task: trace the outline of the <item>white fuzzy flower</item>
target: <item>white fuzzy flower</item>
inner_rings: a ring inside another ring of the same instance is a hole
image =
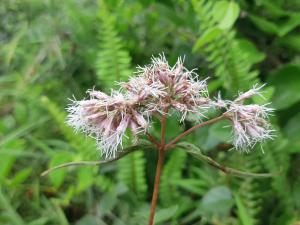
[[[209,98],[207,87],[206,80],[198,80],[197,75],[193,70],[190,71],[183,66],[183,60],[179,58],[173,67],[169,65],[164,55],[158,57],[153,57],[151,64],[145,67],[139,67],[136,76],[130,78],[128,82],[124,83],[119,83],[122,92],[113,91],[110,95],[94,90],[88,91],[90,99],[78,101],[74,100],[67,109],[69,113],[67,119],[67,123],[77,131],[80,131],[96,138],[99,147],[102,153],[106,158],[110,157],[114,157],[117,151],[122,145],[122,141],[128,129],[136,135],[143,131],[147,130],[149,121],[153,115],[162,115],[166,113],[165,109],[167,108],[181,113],[181,122],[185,119],[187,114],[191,113],[198,116],[200,121],[204,112],[210,108],[219,108],[224,110],[223,116],[231,121],[233,128],[233,143],[238,150],[247,151],[257,143],[273,137],[273,132],[268,121],[268,116],[273,110],[267,104],[263,105],[252,104],[248,105],[243,104],[245,100],[257,94],[262,97],[260,91],[263,86],[254,85],[249,91],[240,94],[234,101],[222,100],[220,94],[214,101]]]
[[[122,147],[122,140],[128,127],[135,135],[148,127],[148,122],[141,113],[136,110],[138,103],[129,95],[124,95],[118,92],[113,92],[111,96],[109,96],[101,92],[92,90],[88,92],[91,99],[78,101],[74,100],[67,109],[69,113],[66,123],[72,127],[77,131],[81,131],[96,138],[98,144],[102,154],[107,158],[114,157],[120,145]]]
[[[240,102],[246,100],[244,99],[248,99],[255,95],[257,95],[263,98],[263,96],[262,96],[260,91],[265,85],[258,86],[260,85],[256,84],[255,84],[252,89],[248,90],[247,92],[241,93],[239,95],[235,100],[236,102]]]
[[[138,76],[130,79],[128,83],[123,83],[122,85],[127,91],[139,96],[140,101],[145,101],[145,105],[147,105],[148,112],[158,112],[162,113],[164,108],[168,106],[182,113],[181,121],[183,121],[189,112],[203,116],[203,111],[209,107],[209,101],[206,80],[200,81],[196,79],[197,75],[192,71],[187,70],[183,65],[183,61],[180,57],[172,68],[169,64],[163,54],[158,57],[153,57],[151,64],[145,67],[139,67]]]
[[[234,135],[233,142],[234,146],[239,150],[248,152],[252,148],[253,148],[256,143],[261,142],[268,139],[272,139],[273,135],[273,130],[269,127],[271,127],[267,120],[268,116],[274,109],[269,108],[265,105],[262,106],[254,104],[248,105],[242,105],[235,102],[231,102],[229,109],[225,114],[228,119],[232,122],[233,126],[233,131]]]
[[[240,93],[238,97],[233,101],[227,100],[222,100],[220,93],[219,93],[217,98],[213,101],[210,102],[211,106],[226,110],[224,111],[224,116],[231,121],[233,129],[233,143],[236,149],[247,152],[257,143],[262,142],[268,139],[272,139],[274,130],[271,129],[271,126],[268,120],[269,115],[275,110],[269,107],[268,108],[269,104],[261,105],[253,104],[243,105],[244,100],[248,99],[255,95],[263,97],[260,92],[261,88],[265,85],[259,86],[254,84],[253,88],[246,92]]]

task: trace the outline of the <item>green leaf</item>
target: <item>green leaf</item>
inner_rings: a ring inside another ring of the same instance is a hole
[[[76,222],[76,225],[98,225],[99,223],[99,219],[98,217],[87,214],[88,215],[83,216],[85,217],[80,218],[80,220]]]
[[[225,17],[224,17],[219,25],[220,28],[223,29],[230,29],[233,25],[237,19],[239,15],[239,11],[240,11],[239,5],[232,1],[228,4],[228,6],[225,15]]]
[[[0,175],[0,183],[4,181],[12,169],[14,165],[15,160],[16,162],[16,157],[4,155],[5,156],[1,156],[1,160]]]
[[[199,38],[197,40],[194,46],[192,51],[195,52],[201,48],[204,45],[208,43],[218,37],[219,37],[222,32],[220,28],[216,27],[213,27],[204,32],[204,34]]]
[[[271,74],[272,75],[269,75],[268,83],[274,87],[275,87],[275,92],[273,98],[273,104],[276,109],[283,109],[287,108],[297,102],[300,101],[300,94],[299,90],[300,84],[300,66],[298,65],[285,65]]]
[[[221,142],[225,143],[229,143],[231,139],[232,134],[231,133],[231,129],[227,127],[230,125],[229,121],[225,120],[227,121],[223,120],[225,121],[219,121],[219,122],[212,125],[211,126],[209,129],[209,136],[208,138],[215,141],[216,142],[220,143]]]
[[[271,22],[266,19],[265,18],[254,15],[249,15],[250,20],[256,25],[259,29],[268,34],[277,34],[278,27],[277,26],[277,25],[272,22]]]
[[[72,157],[71,153],[67,152],[56,152],[53,157],[49,163],[49,167],[51,168],[52,167],[60,164],[66,162],[71,161]],[[57,170],[50,174],[50,178],[54,186],[57,188],[61,185],[64,180],[65,174],[65,170]]]
[[[198,179],[181,179],[179,180],[174,180],[172,183],[183,189],[187,191],[198,195],[202,195],[205,194],[206,190],[206,186],[203,181],[202,181]]]
[[[300,23],[300,14],[293,14],[295,15],[291,15],[289,19],[281,24],[279,25],[278,34],[281,37],[285,35],[296,28]]]
[[[263,17],[258,16],[254,15],[250,15],[249,17],[252,22],[261,30],[266,33],[276,35],[281,37],[287,34],[291,31],[295,29],[300,23],[300,14],[291,14],[290,17],[283,21],[284,22],[272,21],[272,22],[268,20]]]
[[[30,175],[32,171],[32,168],[28,167],[30,168],[27,168],[23,169],[16,174],[11,181],[10,185],[14,187],[18,186],[19,185],[25,181]]]
[[[279,45],[288,47],[289,48],[298,52],[300,52],[300,35],[287,35],[283,38],[280,38],[277,42]]]
[[[215,4],[213,11],[214,18],[218,21],[219,21],[218,27],[221,29],[225,30],[226,29],[230,29],[233,25],[237,19],[239,15],[240,9],[238,4],[233,1],[227,2],[229,1],[220,1]]]
[[[116,205],[117,203],[117,196],[115,192],[107,192],[109,193],[105,193],[100,199],[99,207],[99,211],[100,211],[102,215],[105,215],[110,213]]]
[[[243,53],[244,54],[246,55],[248,60],[253,64],[260,62],[265,59],[265,54],[261,52],[259,52],[254,44],[246,39],[241,39],[237,40],[238,47],[240,48]]]
[[[13,140],[17,139],[21,136],[24,135],[30,131],[38,126],[40,126],[44,123],[49,119],[47,116],[42,116],[40,119],[33,122],[29,122],[21,126],[5,136],[5,137],[0,140],[0,146],[4,145]]]
[[[176,145],[177,147],[181,147],[185,149],[186,151],[187,152],[196,158],[202,161],[207,163],[212,166],[218,169],[227,174],[239,177],[244,177],[244,178],[248,177],[259,178],[266,178],[274,176],[274,174],[264,173],[258,173],[246,172],[227,167],[224,166],[215,161],[211,158],[203,154],[202,153],[200,149],[196,146],[190,143],[185,142],[181,142]]]
[[[291,147],[293,152],[300,152],[300,138],[299,140],[300,134],[300,113],[298,113],[290,119],[289,119],[287,123],[283,129],[283,131],[286,137],[290,140],[290,144],[293,146]]]
[[[178,208],[178,206],[176,205],[168,208],[162,209],[161,209],[156,212],[154,222],[155,224],[167,221],[172,218],[175,214]]]
[[[167,207],[168,206],[173,205],[174,201],[180,197],[180,194],[178,190],[178,186],[172,182],[175,180],[180,180],[185,164],[187,154],[183,151],[177,150],[174,149],[170,157],[167,162],[166,162],[162,172],[160,186],[160,194],[159,198],[162,203],[162,205]]]
[[[237,195],[234,196],[234,197],[236,204],[237,208],[237,212],[238,216],[241,221],[242,225],[254,225],[254,222],[252,218],[248,213],[246,208],[243,202],[242,203],[242,199]]]
[[[2,190],[1,185],[0,188],[0,201],[1,211],[2,215],[6,215],[6,217],[8,217],[11,223],[11,224],[18,225],[25,225],[25,223],[23,220],[23,219],[10,203],[10,199],[5,194]]]
[[[81,167],[83,168],[79,168],[77,172],[77,181],[76,192],[77,194],[85,190],[93,184],[94,178],[95,177],[94,168],[90,167]]]
[[[277,3],[279,2],[271,1],[261,1],[260,3],[264,6],[264,10],[266,10],[268,14],[274,18],[278,18],[289,15],[290,12],[286,10]]]
[[[201,202],[200,209],[201,207],[202,213],[206,216],[210,216],[216,214],[223,216],[226,216],[229,212],[234,203],[231,192],[228,187],[224,186],[213,187],[209,192],[206,193]]]

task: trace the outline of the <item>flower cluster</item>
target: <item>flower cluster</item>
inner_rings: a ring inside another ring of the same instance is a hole
[[[128,82],[119,83],[121,87],[120,91],[113,91],[110,95],[94,90],[88,91],[89,99],[79,101],[73,100],[67,109],[69,113],[66,123],[75,128],[75,130],[83,132],[96,138],[99,148],[106,158],[114,157],[119,147],[122,146],[122,140],[125,135],[127,130],[131,131],[134,135],[147,131],[151,117],[156,114],[164,115],[165,109],[180,112],[182,116],[181,121],[185,120],[186,114],[191,113],[203,118],[203,112],[210,108],[216,107],[225,109],[223,116],[232,122],[234,130],[234,144],[236,148],[242,150],[251,148],[256,143],[268,138],[272,137],[269,123],[267,121],[269,113],[273,111],[265,105],[243,105],[244,100],[249,98],[254,95],[260,95],[259,91],[260,87],[255,87],[247,92],[241,94],[233,101],[222,100],[220,96],[214,101],[209,98],[207,88],[206,80],[198,80],[197,74],[192,71],[187,70],[183,65],[183,61],[179,58],[174,66],[170,66],[165,58],[162,54],[161,56],[152,58],[152,63],[145,67],[139,67],[136,76],[130,78]]]
[[[99,91],[87,91],[91,99],[78,101],[73,101],[68,108],[69,114],[67,118],[67,124],[75,128],[76,131],[81,131],[90,135],[96,138],[99,147],[106,158],[114,157],[119,145],[122,145],[122,140],[128,127],[136,135],[141,131],[147,129],[148,123],[147,119],[137,110],[138,101],[129,95],[124,95],[118,92],[114,92],[109,96]]]
[[[268,116],[273,112],[272,108],[268,107],[268,104],[262,105],[252,104],[244,105],[243,101],[255,95],[262,96],[260,90],[263,86],[259,87],[258,88],[256,84],[252,89],[244,93],[240,93],[238,97],[233,101],[223,100],[219,97],[214,104],[220,108],[227,109],[223,115],[232,122],[233,130],[233,143],[236,148],[241,151],[249,151],[256,143],[261,142],[267,139],[273,139],[273,131],[269,122],[268,121]]]
[[[131,93],[139,96],[139,100],[142,101],[148,100],[146,102],[147,107],[150,112],[163,112],[163,109],[167,107],[172,108],[182,113],[182,121],[184,120],[187,113],[191,112],[202,116],[202,111],[208,108],[208,104],[210,101],[208,97],[207,85],[205,80],[199,81],[196,74],[192,71],[187,70],[183,65],[183,62],[180,57],[172,68],[169,64],[163,54],[159,57],[152,59],[152,64],[145,67],[140,67],[137,76],[131,78],[128,83],[123,83],[122,86]]]

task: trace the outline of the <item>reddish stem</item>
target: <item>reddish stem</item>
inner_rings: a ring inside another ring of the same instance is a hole
[[[163,165],[165,154],[165,152],[163,148],[162,147],[159,151],[159,155],[158,160],[156,171],[154,187],[151,203],[150,214],[148,225],[153,225],[154,222],[155,210],[158,196],[159,188],[161,173]]]
[[[175,138],[169,142],[169,143],[165,145],[164,149],[166,150],[173,146],[174,144],[184,137],[189,134],[193,131],[197,129],[206,125],[208,125],[216,122],[225,118],[225,116],[223,115],[220,116],[207,121],[201,123],[194,126],[180,134]]]
[[[147,132],[146,135],[151,143],[152,143],[158,148],[160,148],[160,143],[154,138],[156,137],[154,137],[150,134]]]
[[[159,188],[161,173],[164,161],[165,155],[165,137],[166,125],[167,115],[169,108],[170,107],[166,107],[164,110],[164,113],[161,118],[161,142],[159,145],[159,149],[158,147],[159,153],[157,165],[155,179],[154,188],[151,203],[149,220],[148,225],[153,225],[154,222],[155,210],[158,197]]]

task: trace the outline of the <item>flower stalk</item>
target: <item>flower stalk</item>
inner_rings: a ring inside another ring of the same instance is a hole
[[[109,95],[99,91],[92,90],[88,91],[89,99],[79,101],[73,100],[67,109],[69,113],[66,123],[75,129],[95,138],[102,155],[108,160],[116,158],[123,147],[123,139],[127,137],[126,132],[133,134],[136,141],[139,136],[146,136],[158,151],[158,158],[153,192],[150,211],[149,225],[153,225],[155,212],[158,196],[160,179],[166,151],[175,146],[177,142],[195,130],[225,119],[231,123],[233,144],[238,151],[249,152],[255,145],[273,137],[273,132],[267,118],[274,110],[267,105],[244,104],[245,100],[250,99],[253,95],[261,96],[261,86],[255,85],[248,91],[241,93],[233,100],[223,100],[219,94],[217,98],[211,99],[208,94],[206,79],[200,80],[194,70],[188,70],[183,66],[183,62],[180,57],[174,66],[169,65],[164,55],[153,57],[150,65],[138,68],[137,75],[130,78],[128,82],[119,83],[120,87],[119,91],[114,91]],[[200,122],[182,133],[167,143],[165,139],[167,118],[175,114],[181,115],[180,122],[187,120],[189,114],[193,114]],[[152,117],[160,117],[161,133],[159,141],[149,132]],[[207,157],[199,157],[215,167],[225,172],[238,173],[237,171],[224,167]],[[222,110],[222,115],[208,120],[205,115],[210,110]]]

